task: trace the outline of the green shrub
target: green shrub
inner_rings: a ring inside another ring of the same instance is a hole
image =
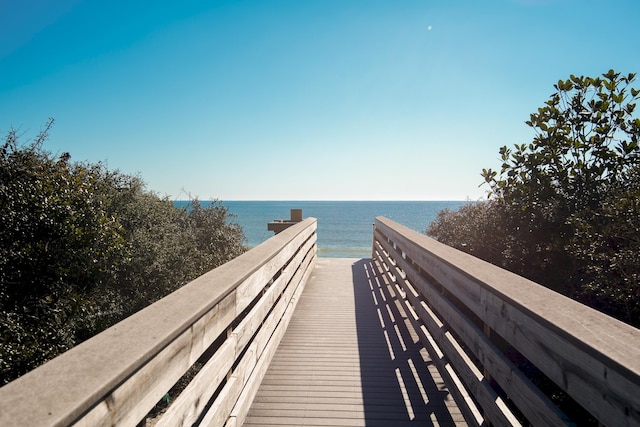
[[[481,172],[491,189],[489,200],[465,207],[457,212],[443,212],[426,232],[433,237],[579,300],[635,326],[640,326],[640,266],[637,262],[640,252],[640,145],[640,119],[633,115],[640,92],[630,86],[635,80],[635,73],[624,76],[612,70],[598,78],[572,76],[566,81],[560,80],[555,86],[556,92],[527,122],[537,133],[530,144],[516,144],[513,149],[502,147],[500,153],[503,164],[500,173],[487,169]]]
[[[8,131],[0,148],[0,385],[8,382],[178,288],[199,275],[237,256],[245,250],[243,230],[236,224],[230,223],[228,210],[218,202],[205,206],[194,199],[191,209],[177,209],[170,200],[146,190],[144,182],[139,178],[108,170],[101,164],[70,163],[67,152],[57,158],[42,148],[53,120],[30,144],[20,145],[15,130]]]

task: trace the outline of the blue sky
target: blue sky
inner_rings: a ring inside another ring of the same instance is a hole
[[[498,147],[531,141],[533,133],[523,122],[552,95],[554,82],[571,74],[596,76],[611,69],[625,73],[640,71],[640,35],[637,31],[640,2],[634,0],[593,1],[589,0],[398,0],[164,1],[0,0],[0,134],[13,127],[21,131],[24,140],[35,137],[50,116],[57,120],[45,147],[56,153],[70,152],[74,161],[106,162],[109,168],[140,175],[154,192],[184,200],[186,192],[203,199],[240,200],[458,200],[483,198],[486,188],[479,186],[481,168],[499,168]]]

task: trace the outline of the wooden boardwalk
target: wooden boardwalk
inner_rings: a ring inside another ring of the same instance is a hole
[[[344,259],[318,258],[316,267],[299,302],[290,324],[256,396],[244,425],[249,426],[411,426],[449,426],[466,424],[426,351],[418,340],[397,297],[395,287],[388,282],[371,259]]]

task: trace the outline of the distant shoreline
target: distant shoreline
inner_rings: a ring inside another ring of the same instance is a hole
[[[230,201],[218,200],[232,215],[232,220],[243,228],[249,247],[255,247],[274,235],[267,228],[267,223],[276,219],[289,219],[291,209],[302,209],[304,217],[314,217],[318,219],[318,256],[323,257],[352,258],[362,258],[369,257],[371,252],[372,224],[376,216],[385,216],[423,234],[429,224],[442,209],[457,209],[469,201],[351,201],[271,200],[255,201],[243,200]],[[173,204],[180,207],[188,206],[189,201],[177,201]],[[205,205],[213,201],[200,201]]]

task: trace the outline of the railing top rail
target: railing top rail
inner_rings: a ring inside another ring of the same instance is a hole
[[[379,216],[375,218],[376,227],[403,238],[393,242],[416,262],[421,263],[428,258],[450,268],[454,273],[450,276],[453,281],[452,285],[456,286],[455,281],[463,277],[474,282],[510,305],[516,307],[538,322],[608,366],[615,367],[629,379],[635,378],[635,383],[640,383],[640,330],[522,277],[439,242],[425,235],[412,230],[387,218]],[[417,253],[423,254],[422,260],[418,259]],[[481,319],[484,313],[476,313]]]
[[[54,359],[6,385],[0,389],[0,425],[15,424],[22,411],[30,411],[29,421],[37,420],[40,425],[68,425],[88,411],[114,388],[138,370],[169,343],[186,330],[250,276],[273,258],[300,234],[305,233],[308,228],[317,226],[316,218],[308,218],[231,261],[195,279],[176,291]]]

